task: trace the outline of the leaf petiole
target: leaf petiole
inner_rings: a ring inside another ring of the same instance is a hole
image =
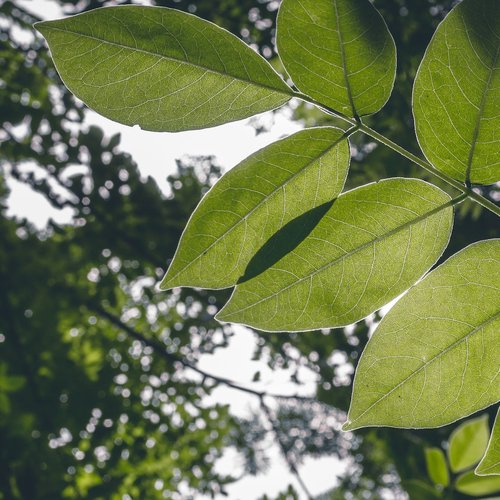
[[[314,105],[326,113],[341,119],[352,125],[353,128],[348,129],[349,135],[356,131],[360,131],[368,135],[421,167],[463,193],[469,198],[500,217],[500,207],[483,196],[475,192],[471,186],[464,185],[451,177],[435,168],[427,161],[415,155],[382,134],[362,123],[361,120],[357,120],[320,103],[305,94],[298,92],[294,92],[294,97]],[[465,197],[459,200],[463,201]]]

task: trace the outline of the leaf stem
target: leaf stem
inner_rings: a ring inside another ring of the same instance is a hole
[[[307,95],[300,92],[293,92],[293,96],[304,101],[314,105],[326,113],[332,115],[345,121],[351,125],[355,126],[356,125],[360,125],[359,121],[353,118],[351,118],[344,114],[325,105],[320,103],[314,99]]]
[[[387,146],[408,159],[463,193],[468,197],[478,203],[498,216],[500,216],[500,207],[493,202],[489,200],[477,193],[470,187],[466,186],[444,173],[438,170],[425,160],[415,155],[383,135],[363,124],[359,125],[359,131],[361,131]]]
[[[500,207],[483,196],[475,192],[470,185],[464,185],[451,177],[435,168],[427,161],[417,156],[373,129],[362,123],[360,119],[351,118],[346,115],[320,103],[307,95],[300,92],[294,92],[294,97],[314,105],[322,110],[326,113],[332,115],[345,121],[356,128],[352,131],[360,131],[368,135],[421,167],[463,193],[469,198],[500,217]]]

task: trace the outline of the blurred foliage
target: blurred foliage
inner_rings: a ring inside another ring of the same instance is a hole
[[[154,287],[174,253],[181,232],[197,201],[221,173],[213,157],[179,160],[177,172],[169,178],[170,194],[164,195],[152,179],[142,177],[132,158],[120,149],[120,136],[107,137],[98,127],[83,128],[84,110],[58,81],[42,40],[30,28],[36,18],[11,1],[0,1],[0,405],[0,499],[107,498],[189,498],[203,494],[215,496],[244,474],[257,474],[269,467],[268,442],[277,442],[292,472],[308,457],[336,456],[345,462],[345,471],[338,473],[338,487],[320,498],[407,498],[431,498],[435,490],[426,472],[424,448],[443,446],[453,426],[434,430],[365,429],[353,435],[339,432],[348,405],[354,368],[379,315],[342,330],[299,334],[256,334],[254,358],[268,364],[271,370],[290,369],[291,381],[301,386],[305,372],[314,377],[318,388],[314,399],[271,398],[254,391],[261,408],[246,419],[232,417],[227,406],[207,404],[206,396],[228,381],[208,376],[196,366],[201,356],[225,348],[234,332],[212,320],[228,291],[178,290],[171,294],[158,294]],[[421,57],[437,24],[451,7],[452,1],[412,0],[376,0],[393,34],[399,51],[398,75],[393,95],[385,108],[372,119],[377,129],[417,153],[411,113],[411,86]],[[187,10],[222,25],[255,46],[279,68],[273,49],[275,15],[279,2],[272,0],[171,1],[159,0],[154,4]],[[361,135],[354,144],[349,188],[385,177],[397,175],[426,177],[425,172]],[[7,217],[8,186],[27,185],[58,209],[71,214],[73,223],[65,226],[51,221],[44,230],[35,229],[28,221]],[[496,217],[466,202],[460,207],[451,243],[444,257],[473,241],[499,235]],[[295,102],[294,116],[308,125],[337,123],[334,119]],[[242,459],[230,476],[220,473],[214,465],[228,447],[236,449]],[[126,1],[58,0],[65,14]],[[283,484],[279,499],[300,498],[297,488]],[[259,133],[268,127],[258,118],[252,122]],[[451,488],[446,498],[465,498]],[[495,188],[487,188],[492,199],[499,195]],[[246,387],[259,380],[258,372]]]

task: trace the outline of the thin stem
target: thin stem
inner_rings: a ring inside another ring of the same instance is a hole
[[[358,129],[385,145],[389,147],[398,153],[426,170],[461,192],[465,194],[470,198],[497,215],[500,216],[500,207],[488,199],[473,191],[473,189],[462,184],[446,174],[438,170],[425,160],[415,155],[378,132],[363,124],[361,124]]]
[[[454,198],[450,201],[450,206],[454,206],[464,201],[468,196],[468,194],[466,193],[462,193],[462,194]]]
[[[164,345],[156,340],[149,338],[125,323],[117,316],[100,305],[101,304],[90,303],[87,306],[100,316],[107,319],[113,325],[124,332],[132,338],[138,340],[153,349],[157,354],[165,359],[170,363],[179,363],[185,368],[190,369],[199,374],[205,379],[210,379],[233,389],[261,398],[268,396],[278,399],[302,401],[316,401],[314,397],[295,395],[286,395],[270,393],[265,391],[259,391],[239,384],[233,381],[207,372],[201,369],[194,364],[181,357],[167,351]]]
[[[320,103],[314,99],[305,94],[298,92],[294,92],[293,96],[304,101],[314,105],[322,110],[326,113],[341,119],[345,121],[351,125],[359,125],[359,121],[331,108],[325,105]]]
[[[498,216],[500,216],[500,207],[483,196],[475,192],[470,185],[464,185],[446,174],[438,170],[425,160],[417,156],[378,132],[374,130],[357,120],[320,103],[305,94],[296,91],[293,96],[318,107],[326,113],[341,119],[354,126],[357,126],[356,129],[370,136],[421,167],[431,173],[456,189],[467,195],[467,197],[471,199]]]
[[[287,463],[291,473],[294,475],[304,492],[308,500],[313,500],[313,497],[299,473],[297,468],[295,464],[288,454],[285,446],[281,438],[281,433],[276,421],[269,408],[266,404],[262,396],[260,399],[260,405],[263,412],[266,416],[270,424],[275,435],[281,451],[284,458]]]

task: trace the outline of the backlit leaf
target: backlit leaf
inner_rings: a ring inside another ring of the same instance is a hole
[[[431,479],[435,484],[440,485],[444,487],[448,486],[449,482],[449,474],[445,456],[442,450],[438,448],[427,448],[425,451],[426,466],[427,468],[428,474]]]
[[[235,36],[211,23],[189,14],[168,8],[135,6],[122,6],[95,10],[60,20],[39,23],[35,26],[46,38],[59,74],[68,88],[91,108],[109,118],[128,125],[138,124],[144,129],[156,131],[178,131],[213,126],[247,117],[280,106],[291,98],[291,90],[265,60]]]
[[[486,452],[484,456],[475,471],[476,474],[481,476],[486,475],[500,475],[500,409],[499,409],[493,428]]]
[[[242,323],[267,331],[297,331],[347,325],[363,318],[399,295],[422,276],[438,259],[448,242],[452,226],[453,211],[449,196],[436,187],[422,181],[413,179],[390,179],[362,187],[341,195],[303,242],[270,268],[255,278],[237,286],[229,302],[220,312],[217,319],[224,321]]]
[[[280,56],[287,71],[298,88],[321,103],[350,116],[360,116],[376,112],[383,106],[390,96],[394,82],[396,65],[396,52],[394,42],[383,19],[368,0],[283,0],[279,11],[277,27],[277,43]]]
[[[415,81],[413,103],[417,137],[427,159],[440,170],[460,181],[469,180],[473,183],[488,184],[500,180],[500,158],[498,153],[500,145],[500,6],[499,0],[463,0],[448,15],[438,28],[424,56]]]
[[[173,261],[161,285],[163,289],[179,286],[196,286],[208,288],[222,288],[232,286],[242,279],[248,279],[246,275],[259,273],[269,260],[269,253],[255,261],[251,269],[246,268],[259,249],[280,229],[292,220],[313,209],[317,210],[303,217],[284,240],[273,245],[274,253],[287,252],[287,246],[305,230],[304,237],[308,230],[308,224],[314,224],[326,208],[317,208],[337,197],[343,188],[349,165],[349,147],[344,131],[334,128],[315,128],[304,130],[268,146],[252,155],[222,177],[203,199],[193,214],[186,228]]]
[[[355,376],[352,400],[345,430],[368,426],[386,426],[415,428],[443,426],[494,403],[500,399],[500,385],[497,380],[500,363],[500,295],[498,287],[500,280],[500,240],[489,240],[473,244],[453,256],[418,283],[393,307],[378,326],[361,357]]]
[[[458,477],[455,486],[456,490],[462,493],[473,496],[481,496],[500,492],[500,476],[476,476],[473,471],[469,471]]]
[[[489,435],[488,418],[486,414],[478,418],[469,420],[458,427],[451,435],[449,442],[448,456],[449,456],[450,467],[453,472],[460,472],[465,470],[474,466],[480,461],[484,454],[488,443]]]

